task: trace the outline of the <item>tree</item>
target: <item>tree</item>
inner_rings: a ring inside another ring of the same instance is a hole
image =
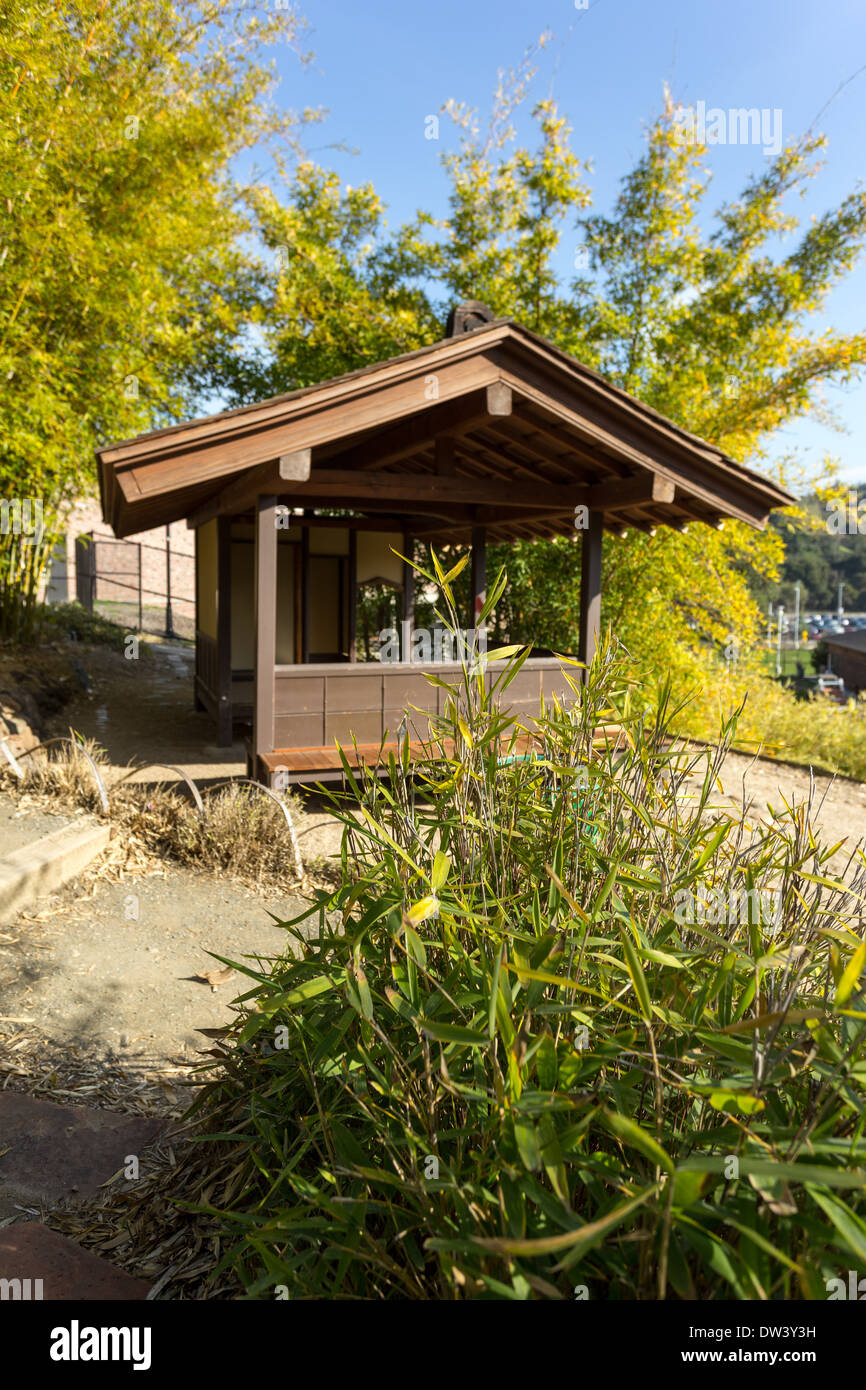
[[[303,158],[287,176],[287,202],[280,202],[271,189],[252,190],[248,198],[266,254],[260,262],[261,297],[255,323],[263,348],[238,376],[233,397],[239,403],[325,380],[429,343],[438,333],[435,315],[425,295],[412,287],[405,275],[392,273],[379,257],[385,233],[383,204],[370,184],[342,188],[337,175]]]
[[[6,215],[0,245],[0,375],[5,385],[0,404],[0,478],[4,499],[39,499],[45,528],[42,543],[22,548],[4,536],[0,554],[0,632],[10,633],[32,608],[22,596],[33,595],[65,505],[94,482],[94,447],[186,415],[211,383],[209,361],[237,340],[254,300],[254,277],[238,238],[248,222],[229,164],[240,151],[270,137],[291,135],[293,122],[268,110],[269,73],[260,60],[266,45],[280,37],[295,41],[299,26],[295,14],[282,10],[267,21],[236,10],[229,0],[80,0],[74,7],[38,5],[34,0],[0,0],[0,77],[6,97],[0,121],[0,190]]]
[[[866,229],[866,196],[858,192],[819,219],[781,255],[776,244],[798,227],[784,205],[817,170],[822,139],[809,136],[788,147],[748,184],[739,200],[716,210],[713,230],[705,235],[699,222],[710,185],[703,148],[684,139],[681,111],[669,99],[647,134],[647,151],[624,180],[611,214],[581,215],[586,196],[567,127],[550,102],[537,105],[538,150],[510,150],[513,132],[498,111],[484,140],[464,111],[462,150],[445,160],[452,177],[449,216],[438,224],[427,214],[400,231],[388,258],[409,276],[434,275],[446,301],[479,286],[498,313],[512,314],[667,416],[752,466],[766,461],[768,442],[782,425],[822,406],[822,387],[852,381],[866,361],[866,335],[815,334],[808,320],[859,254]],[[606,543],[603,612],[635,654],[651,664],[674,665],[695,654],[706,641],[750,643],[757,635],[760,616],[749,586],[753,577],[774,578],[784,549],[775,528],[759,537],[743,524],[728,522],[719,530],[693,524],[685,535],[665,528]],[[512,581],[499,617],[506,634],[572,650],[577,640],[577,556],[570,540],[502,548]],[[566,288],[556,276],[554,259],[569,223],[577,227],[577,262],[587,266]],[[504,104],[524,95],[519,83]]]

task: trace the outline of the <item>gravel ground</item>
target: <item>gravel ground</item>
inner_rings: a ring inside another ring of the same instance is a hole
[[[752,799],[752,815],[764,813],[768,805],[781,812],[785,804],[807,800],[811,780],[808,770],[760,759],[754,763],[752,758],[733,753],[726,760],[721,778],[724,791],[738,804],[742,803],[744,775],[746,800]],[[832,846],[843,840],[844,844],[834,857],[833,866],[840,871],[857,842],[866,837],[866,785],[842,778],[834,779],[822,773],[815,775],[816,805],[824,798],[820,813],[815,821],[825,845]]]
[[[161,873],[116,882],[96,881],[91,896],[81,892],[81,883],[42,901],[5,930],[0,941],[0,1020],[33,1020],[56,1044],[153,1059],[189,1058],[196,1050],[209,1045],[196,1030],[223,1026],[232,1016],[231,1001],[246,988],[246,977],[236,972],[215,989],[195,976],[224,968],[209,952],[256,967],[255,957],[280,955],[287,947],[287,934],[272,920],[293,917],[301,908],[300,898],[269,899],[231,882],[170,866]]]
[[[302,905],[300,897],[263,893],[226,878],[163,862],[154,872],[105,871],[111,849],[77,881],[0,927],[0,1035],[21,1026],[18,1019],[31,1019],[47,1043],[152,1063],[190,1057],[209,1043],[196,1030],[221,1026],[231,1019],[231,1000],[245,990],[245,977],[237,973],[214,989],[194,976],[223,968],[208,952],[236,959],[280,954],[287,946],[286,934],[272,919],[296,916]],[[86,652],[86,676],[74,682],[75,693],[50,722],[49,734],[75,731],[98,740],[112,761],[104,776],[109,787],[131,761],[155,760],[181,765],[201,785],[245,772],[242,748],[216,749],[212,722],[192,705],[192,652],[177,643],[153,643],[144,660],[132,661],[99,646]],[[294,821],[305,866],[319,872],[339,849],[340,829],[313,793],[293,802]],[[34,806],[22,814],[12,794],[0,799],[0,855],[38,838],[70,819]],[[171,773],[151,769],[144,777],[173,777]]]
[[[197,1029],[219,1027],[231,1018],[231,1001],[246,988],[243,976],[236,974],[215,989],[195,977],[222,967],[208,952],[235,960],[280,954],[287,946],[286,933],[272,920],[289,918],[302,909],[300,897],[273,898],[218,877],[167,865],[160,872],[111,882],[88,876],[21,916],[0,941],[0,1019],[30,1017],[55,1043],[163,1060],[187,1059],[208,1045]],[[738,801],[745,773],[747,794],[753,798],[753,816],[809,793],[808,772],[731,754],[722,777],[725,792]],[[818,823],[827,844],[845,840],[848,847],[866,831],[866,785],[816,777],[819,793],[828,792]],[[298,822],[304,854],[335,852],[339,828],[314,808]],[[847,855],[844,848],[836,857],[840,869]]]

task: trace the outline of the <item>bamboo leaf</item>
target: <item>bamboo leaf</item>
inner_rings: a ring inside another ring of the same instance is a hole
[[[561,1269],[569,1267],[585,1254],[595,1243],[617,1227],[659,1191],[658,1184],[653,1184],[597,1220],[561,1234],[546,1237],[525,1239],[488,1238],[476,1238],[474,1244],[494,1252],[514,1256],[533,1257],[568,1251],[571,1258],[557,1267]]]
[[[465,1027],[439,1022],[419,1015],[418,1025],[427,1035],[437,1041],[481,1047],[488,1047],[489,1041],[486,1033]]]
[[[863,942],[853,954],[841,977],[837,988],[835,1002],[843,1008],[848,1002],[858,982],[866,964],[866,942]]]
[[[646,1021],[651,1021],[653,1016],[652,1005],[649,990],[640,960],[628,931],[620,925],[619,930],[623,945],[627,970],[632,981],[641,1013]]]
[[[674,1172],[674,1164],[671,1158],[652,1136],[632,1119],[619,1113],[604,1109],[600,1113],[601,1122],[623,1143],[636,1149],[672,1176]]]

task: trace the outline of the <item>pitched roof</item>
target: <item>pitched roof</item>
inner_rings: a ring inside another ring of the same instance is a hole
[[[413,518],[413,528],[437,539],[455,539],[473,525],[486,524],[491,539],[573,534],[575,505],[598,508],[609,530],[735,518],[763,527],[771,510],[794,502],[780,487],[678,426],[512,319],[498,319],[463,334],[333,379],[260,402],[106,445],[97,454],[104,516],[119,537],[185,517],[197,524],[219,510],[244,511],[258,492],[275,492],[299,507],[343,508],[373,516]],[[281,469],[277,461],[287,455],[294,461]]]
[[[828,646],[846,650],[866,652],[866,630],[859,630],[847,631],[837,634],[829,634],[821,638]]]

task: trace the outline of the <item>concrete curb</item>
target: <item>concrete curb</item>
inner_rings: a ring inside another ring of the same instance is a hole
[[[14,851],[0,860],[0,914],[9,915],[32,903],[35,899],[60,887],[83,870],[108,844],[111,834],[111,827],[90,816],[54,831],[29,845]]]

